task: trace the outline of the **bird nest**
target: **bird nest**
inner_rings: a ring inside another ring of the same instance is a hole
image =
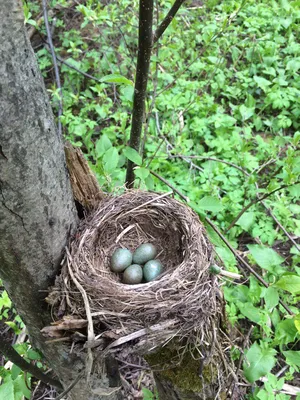
[[[100,203],[97,209],[82,221],[75,237],[69,248],[60,278],[52,292],[56,295],[59,305],[54,309],[57,317],[68,315],[88,321],[89,340],[94,340],[97,336],[111,339],[109,347],[114,347],[129,342],[144,348],[146,342],[153,346],[164,343],[175,337],[180,340],[184,338],[186,344],[198,341],[202,343],[213,343],[216,330],[215,326],[221,307],[217,294],[219,293],[216,277],[208,271],[213,259],[213,250],[198,216],[188,207],[166,194],[137,191],[129,191],[120,196],[107,198]],[[120,276],[110,270],[110,260],[115,248],[123,247],[134,251],[141,243],[152,243],[158,248],[158,256],[164,267],[163,273],[155,281],[133,285],[123,284]]]

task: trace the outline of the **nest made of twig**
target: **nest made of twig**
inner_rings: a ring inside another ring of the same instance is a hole
[[[59,288],[60,301],[65,302],[67,313],[82,318],[92,318],[94,335],[106,332],[107,336],[117,339],[115,343],[123,343],[120,338],[136,339],[145,335],[158,341],[165,341],[175,336],[188,339],[210,337],[213,342],[214,326],[220,306],[217,297],[217,279],[208,272],[213,259],[213,249],[206,236],[205,231],[197,215],[188,207],[166,194],[137,191],[129,191],[120,196],[108,198],[102,201],[99,206],[87,219],[82,222],[75,239],[71,244],[67,257],[67,262],[63,268]],[[110,258],[116,248],[123,247],[134,251],[141,243],[153,243],[158,249],[158,256],[164,267],[164,273],[154,281],[135,285],[122,284],[121,275],[110,271]]]

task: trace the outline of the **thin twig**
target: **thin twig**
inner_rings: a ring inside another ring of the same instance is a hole
[[[156,43],[170,24],[181,6],[184,2],[186,0],[176,0],[166,16],[156,30],[154,34],[153,41],[153,43]]]
[[[158,112],[155,112],[156,128],[160,137],[163,138],[167,145],[167,147],[172,148],[170,149],[174,150],[174,147],[168,140],[164,135],[162,135],[159,124],[159,121]],[[200,167],[193,163],[191,160],[184,156],[178,155],[178,157],[189,164],[191,168],[193,168],[198,170],[201,172],[205,171]],[[172,155],[169,156],[172,157]]]
[[[212,222],[209,218],[205,217],[205,221],[207,222],[223,241],[230,250],[239,261],[254,275],[259,282],[267,288],[269,287],[268,283],[246,262],[234,249],[223,235]],[[279,300],[279,302],[283,307],[290,315],[294,315],[294,314],[285,303],[281,300]]]
[[[240,171],[244,174],[249,177],[250,175],[249,173],[242,168],[235,164],[231,162],[213,157],[207,156],[193,156],[195,155],[188,156],[179,154],[175,154],[170,157],[176,158],[180,158],[184,157],[188,159],[193,159],[208,160],[217,162],[225,164],[233,167]]]
[[[63,388],[60,382],[43,373],[39,368],[34,365],[29,363],[23,358],[19,354],[8,342],[4,341],[0,334],[0,352],[13,363],[16,365],[22,370],[31,374],[39,380],[47,384],[54,386],[59,389]]]
[[[52,39],[51,30],[50,30],[48,17],[46,0],[42,0],[43,9],[45,26],[47,34],[48,43],[50,48],[55,74],[56,85],[58,90],[59,96],[58,120],[58,132],[61,137],[62,133],[62,130],[61,117],[63,113],[62,92],[62,90],[60,78],[58,66],[57,64],[55,52]]]
[[[79,373],[75,380],[68,386],[66,390],[63,391],[60,395],[55,398],[55,400],[60,400],[64,398],[74,387],[84,375],[84,370]]]
[[[265,194],[261,197],[257,197],[257,198],[253,200],[244,207],[234,219],[230,224],[226,231],[226,233],[233,227],[240,218],[250,207],[259,202],[261,202],[273,194],[278,191],[286,188],[292,186],[290,185],[283,185],[279,187],[270,192]],[[297,182],[294,184],[298,183],[300,182]]]
[[[182,198],[184,199],[184,201],[188,203],[189,202],[189,198],[185,196],[169,182],[155,172],[154,171],[150,171],[151,174],[160,180],[168,186],[177,194]]]

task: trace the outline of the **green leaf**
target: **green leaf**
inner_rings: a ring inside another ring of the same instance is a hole
[[[121,92],[125,98],[129,101],[133,102],[134,91],[134,87],[132,86],[124,86],[121,91]]]
[[[14,363],[11,369],[11,376],[13,380],[17,378],[17,376],[21,374],[22,372],[22,370],[16,365]]]
[[[254,112],[254,109],[250,108],[248,108],[244,105],[242,105],[239,107],[239,111],[242,117],[242,118],[244,121],[248,119],[253,116]]]
[[[254,80],[260,88],[264,91],[266,91],[267,87],[272,84],[271,83],[271,82],[266,79],[262,77],[256,76],[254,76]]]
[[[101,82],[118,84],[122,84],[129,85],[133,86],[133,82],[125,77],[121,75],[117,74],[109,74],[111,75],[107,75],[101,78]]]
[[[256,323],[259,323],[261,320],[261,314],[260,309],[255,307],[252,303],[248,302],[244,303],[238,301],[237,304],[242,314],[247,318],[252,321]]]
[[[154,400],[154,395],[150,390],[146,388],[142,388],[143,398],[143,400]]]
[[[222,210],[223,208],[223,206],[219,199],[216,198],[211,196],[204,196],[196,205],[196,207],[202,211],[207,211],[218,212]]]
[[[245,376],[248,381],[252,383],[259,379],[260,377],[264,376],[269,372],[270,372],[275,365],[276,361],[275,356],[277,352],[273,349],[269,348],[265,346],[260,347],[256,341],[246,353],[246,360],[243,366]]]
[[[272,249],[261,245],[249,245],[247,246],[252,256],[257,264],[262,268],[272,272],[273,268],[274,267],[281,264],[284,260],[279,254]]]
[[[279,296],[278,292],[275,288],[270,286],[270,287],[267,288],[265,292],[264,297],[266,303],[266,307],[268,310],[272,310],[275,306],[276,307],[279,301]]]
[[[115,147],[111,147],[110,149],[106,151],[103,157],[103,165],[106,172],[109,173],[113,172],[116,168],[118,164],[119,158],[118,152],[116,148]]]
[[[241,226],[243,230],[247,232],[251,226],[252,226],[255,221],[255,215],[257,215],[253,212],[247,212],[243,214],[236,223],[236,225]]]
[[[273,286],[280,288],[293,294],[297,294],[300,293],[300,276],[295,274],[289,273],[285,273],[287,274],[282,275],[280,279]]]
[[[142,180],[144,180],[149,176],[150,172],[147,168],[139,167],[137,168],[135,168],[135,176],[141,179]]]
[[[14,400],[14,385],[12,380],[9,380],[9,381],[5,383],[0,386],[0,399],[10,400]]]
[[[287,319],[282,321],[281,321],[276,325],[275,330],[275,341],[279,344],[286,344],[294,342],[295,339],[298,332],[293,319]]]
[[[292,366],[297,365],[295,366],[300,367],[300,351],[294,351],[290,350],[288,351],[283,351],[283,353],[286,358],[287,363]]]
[[[297,314],[294,319],[294,323],[296,328],[299,333],[300,333],[300,314]]]
[[[102,134],[102,135],[96,144],[96,154],[98,158],[103,156],[103,155],[106,151],[112,147],[112,144],[110,140],[106,134]]]
[[[128,159],[137,165],[140,166],[142,165],[142,159],[139,153],[134,149],[130,147],[126,147],[123,152],[126,158]]]
[[[15,379],[14,384],[14,392],[15,400],[22,400],[24,395],[27,398],[25,399],[30,399],[31,395],[31,391],[28,388],[25,382],[25,377],[24,375],[20,375]],[[30,383],[30,381],[26,383]]]

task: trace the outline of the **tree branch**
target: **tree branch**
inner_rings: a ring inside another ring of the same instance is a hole
[[[176,0],[168,13],[164,19],[158,27],[155,32],[153,40],[153,43],[156,43],[170,24],[181,6],[184,2],[186,0]]]
[[[64,389],[63,388],[59,381],[45,374],[38,368],[34,365],[29,363],[23,358],[19,354],[9,343],[3,340],[0,335],[0,351],[6,358],[17,366],[23,371],[31,374],[39,380],[49,385],[54,386],[60,390]]]
[[[150,63],[150,59],[152,47],[152,34],[153,12],[153,0],[140,0],[139,11],[139,44],[137,62],[137,67],[135,83],[135,87],[133,105],[132,120],[129,146],[139,152],[141,134],[144,117],[146,92]],[[134,171],[133,169],[135,164],[132,161],[128,160],[126,178],[126,185],[128,188],[133,187],[134,179]]]
[[[56,84],[58,89],[60,98],[59,99],[58,120],[58,131],[60,136],[62,133],[62,129],[61,120],[60,118],[63,112],[62,95],[62,90],[60,78],[59,71],[56,59],[56,56],[53,44],[51,32],[49,25],[48,17],[46,0],[42,0],[42,2],[44,17],[45,26],[49,45],[54,67]]]
[[[261,197],[256,198],[246,205],[234,219],[230,224],[226,231],[226,233],[231,229],[245,212],[253,205],[259,202],[261,202],[265,199],[273,194],[278,191],[286,188],[292,185],[283,185],[270,192],[265,194]],[[300,182],[295,182],[298,183]]]

